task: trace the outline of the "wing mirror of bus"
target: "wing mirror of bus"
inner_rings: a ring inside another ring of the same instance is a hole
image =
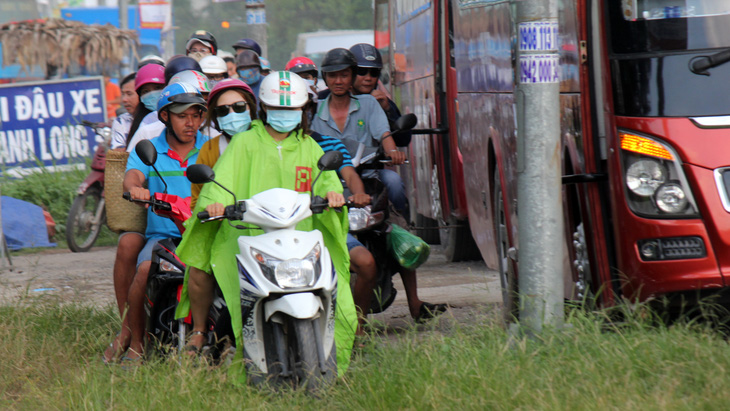
[[[190,166],[186,169],[186,173],[188,180],[195,184],[204,184],[213,181],[215,178],[215,173],[208,165],[202,164],[195,164]]]
[[[414,113],[409,113],[402,116],[396,120],[394,125],[395,130],[393,132],[413,129],[417,123],[417,117]]]
[[[136,153],[144,164],[148,166],[152,166],[155,164],[157,157],[157,152],[152,142],[148,140],[142,140],[136,145],[135,150]]]

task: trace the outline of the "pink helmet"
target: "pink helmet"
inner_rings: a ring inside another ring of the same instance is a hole
[[[229,89],[241,89],[250,95],[253,101],[257,101],[252,90],[247,84],[242,81],[238,79],[230,78],[225,78],[227,79],[220,80],[213,88],[208,96],[207,100],[208,104],[218,95]]]
[[[156,84],[165,85],[165,79],[164,75],[165,69],[164,67],[157,64],[147,64],[140,68],[136,75],[135,80],[135,90],[139,93],[140,88],[146,84]]]

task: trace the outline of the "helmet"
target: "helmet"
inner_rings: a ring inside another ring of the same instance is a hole
[[[165,78],[165,83],[169,83],[169,80],[176,74],[182,71],[189,70],[202,71],[200,66],[198,62],[194,59],[190,57],[184,56],[175,56],[169,60],[164,70]]]
[[[213,88],[208,96],[207,101],[209,103],[218,95],[229,89],[238,89],[242,90],[250,95],[253,100],[256,101],[255,95],[252,90],[247,84],[240,80],[231,78],[227,78],[218,82]]]
[[[261,70],[271,70],[271,66],[269,60],[265,58],[261,57],[258,59],[260,60]]]
[[[193,43],[198,42],[202,43],[206,47],[210,48],[212,55],[216,55],[218,50],[216,38],[209,32],[204,30],[198,30],[192,35],[186,44],[185,51],[189,50]]]
[[[297,74],[307,72],[313,72],[313,75],[316,76],[318,69],[314,62],[310,59],[306,57],[295,57],[288,62],[285,67],[285,70],[293,72]]]
[[[349,68],[355,68],[357,64],[355,57],[349,50],[342,48],[337,48],[330,50],[326,53],[321,65],[322,78],[325,74],[323,73],[340,71]]]
[[[205,57],[201,59],[199,63],[201,67],[203,73],[207,74],[223,74],[227,73],[227,66],[225,62],[222,58],[218,56],[211,55]]]
[[[254,51],[257,55],[261,56],[262,52],[261,48],[257,42],[252,39],[245,38],[239,40],[232,46],[234,50],[241,49],[246,49]]]
[[[164,73],[165,75],[165,68],[157,64],[147,64],[139,69],[135,78],[135,91],[139,92],[142,86],[146,84],[156,84],[165,85]]]
[[[244,50],[237,56],[236,61],[236,65],[237,69],[243,67],[253,66],[257,66],[261,69],[261,64],[260,59],[258,54],[253,51],[249,50]]]
[[[309,88],[304,80],[295,73],[284,71],[273,72],[264,78],[260,86],[259,97],[261,103],[271,107],[288,107],[295,108],[302,107],[307,103],[309,98],[308,93]]]
[[[157,104],[158,118],[163,121],[161,114],[163,111],[168,110],[178,113],[182,112],[193,106],[199,106],[203,111],[207,110],[206,104],[205,100],[195,87],[186,83],[175,83],[169,85],[163,89]]]
[[[209,86],[207,77],[202,73],[198,71],[191,70],[187,70],[178,73],[170,79],[168,84],[181,83],[185,83],[194,87],[201,93],[209,93],[211,90],[210,86]]]
[[[380,52],[372,45],[364,43],[354,44],[350,49],[356,60],[358,67],[369,67],[382,69],[383,67],[382,58]]]
[[[145,65],[150,64],[150,63],[157,64],[163,67],[165,66],[165,61],[161,57],[156,55],[150,54],[151,55],[146,55],[140,59],[137,66],[138,70]]]

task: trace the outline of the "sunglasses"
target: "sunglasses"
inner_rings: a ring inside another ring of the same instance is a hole
[[[229,105],[224,105],[218,106],[213,109],[214,114],[218,117],[223,117],[229,114],[231,108],[236,113],[244,113],[247,109],[247,103],[244,101],[240,101]]]
[[[376,68],[362,67],[358,67],[356,73],[359,76],[364,76],[368,74],[369,73],[372,77],[379,78],[382,69]]]

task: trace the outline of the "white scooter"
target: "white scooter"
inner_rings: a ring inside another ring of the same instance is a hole
[[[337,276],[320,231],[297,231],[295,225],[315,213],[322,213],[327,206],[327,199],[282,188],[273,188],[255,195],[251,199],[236,201],[234,194],[214,180],[214,171],[205,165],[192,165],[187,170],[189,181],[199,184],[210,182],[216,183],[234,196],[234,204],[226,207],[223,215],[211,218],[205,210],[197,214],[202,223],[226,218],[231,226],[240,229],[251,228],[232,224],[230,220],[238,220],[260,227],[265,233],[257,236],[242,236],[238,238],[240,253],[236,256],[240,288],[244,346],[243,351],[249,381],[256,383],[267,381],[277,384],[288,382],[314,390],[333,381],[337,374],[334,328],[337,287]],[[342,153],[330,151],[319,160],[318,166],[321,171],[313,183],[312,188],[324,170],[337,170],[342,162]]]

